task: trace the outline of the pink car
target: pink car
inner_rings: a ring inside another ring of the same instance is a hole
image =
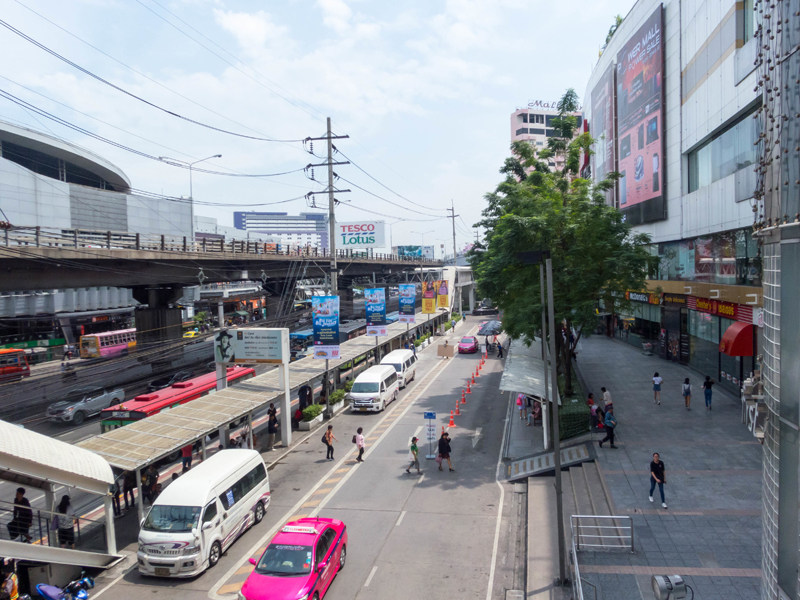
[[[347,535],[346,526],[340,520],[321,518],[305,518],[287,524],[272,540],[258,560],[250,558],[251,564],[255,565],[255,569],[246,580],[238,596],[239,600],[321,600],[339,571],[344,567],[346,559]]]
[[[478,352],[479,345],[476,337],[470,336],[464,336],[458,345],[458,353],[474,353]]]

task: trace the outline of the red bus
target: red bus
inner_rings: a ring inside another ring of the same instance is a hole
[[[24,377],[30,377],[30,369],[23,349],[0,349],[0,381],[20,380]]]
[[[182,382],[178,382],[167,388],[151,393],[143,394],[121,404],[107,408],[101,411],[101,427],[102,433],[121,427],[186,403],[205,395],[216,389],[216,373],[210,373]],[[227,368],[227,378],[229,386],[255,376],[255,371],[251,368],[236,366]]]

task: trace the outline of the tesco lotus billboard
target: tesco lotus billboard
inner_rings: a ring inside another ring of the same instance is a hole
[[[335,222],[337,235],[336,244],[337,248],[381,248],[386,246],[385,241],[385,221],[357,221],[355,222]]]

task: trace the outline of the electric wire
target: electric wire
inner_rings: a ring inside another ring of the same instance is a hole
[[[439,218],[438,216],[429,213],[425,213],[402,205],[378,195],[366,189],[343,177],[339,176],[339,179],[346,182],[356,188],[372,196],[388,203],[396,207],[418,214],[425,216]]]

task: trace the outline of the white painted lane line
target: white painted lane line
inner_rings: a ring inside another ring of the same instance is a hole
[[[407,511],[402,511],[399,518],[398,519],[395,526],[397,526],[396,527],[400,525]]]
[[[417,437],[419,440],[419,436],[423,428],[423,426],[421,425],[419,426],[418,426],[413,435],[413,437]],[[410,439],[409,442],[410,444]]]
[[[364,587],[368,587],[378,567],[376,564],[372,569],[368,577],[365,582]]]
[[[479,440],[479,438],[481,434],[482,428],[478,427],[472,437],[473,438],[472,443],[472,447],[475,448]]]
[[[424,478],[425,478],[425,474],[423,473],[418,480],[416,485],[417,485],[421,484]]]

